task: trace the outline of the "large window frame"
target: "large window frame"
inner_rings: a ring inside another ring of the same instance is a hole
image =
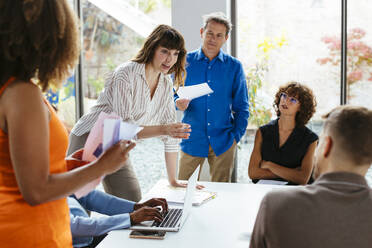
[[[341,90],[340,99],[340,105],[344,105],[347,104],[347,0],[342,0],[341,7],[341,12],[342,10],[341,17],[341,66],[341,85],[340,92]]]
[[[347,104],[347,0],[342,0],[341,3],[341,53],[341,59],[340,90],[340,105],[344,105]],[[76,120],[83,116],[84,112],[84,106],[83,97],[84,95],[82,83],[83,82],[82,73],[83,64],[82,55],[82,50],[79,59],[79,63],[77,66],[75,76],[76,100],[75,104],[76,114]],[[237,49],[237,7],[237,0],[230,0],[230,12],[231,20],[233,25],[230,38],[231,38],[231,55],[236,57],[238,52]],[[74,0],[74,4],[75,10],[81,22],[82,11],[81,0]],[[82,30],[80,30],[81,36],[82,38]]]
[[[83,83],[83,49],[82,49],[81,49],[79,57],[79,62],[75,70],[75,92],[76,96],[75,105],[76,120],[75,122],[81,118],[84,114],[84,95],[82,81]],[[76,12],[79,19],[80,33],[80,47],[82,48],[83,46],[82,38],[83,36],[83,31],[82,26],[83,28],[82,17],[82,9],[81,0],[74,0],[74,6],[75,12]]]

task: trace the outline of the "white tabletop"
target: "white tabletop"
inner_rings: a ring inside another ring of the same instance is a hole
[[[150,248],[163,247],[189,248],[196,247],[212,247],[216,248],[223,247],[241,247],[248,248],[250,237],[261,200],[266,193],[274,189],[287,188],[288,186],[248,184],[200,182],[207,190],[217,192],[217,197],[197,207],[193,207],[191,212],[182,229],[178,232],[168,232],[163,240],[133,239],[129,238],[130,230],[120,230],[110,232],[106,238],[99,244],[98,248],[133,247]]]

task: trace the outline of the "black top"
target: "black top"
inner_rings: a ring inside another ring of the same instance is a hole
[[[300,167],[303,159],[307,151],[310,144],[317,140],[318,140],[318,136],[308,128],[304,126],[302,127],[295,127],[294,129],[285,142],[280,148],[279,145],[279,133],[278,118],[265,125],[260,127],[262,138],[261,155],[263,160],[272,162],[288,168],[293,168]]]

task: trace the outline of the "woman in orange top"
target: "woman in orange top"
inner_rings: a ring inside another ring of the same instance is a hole
[[[60,82],[74,67],[78,54],[78,38],[75,17],[65,0],[14,0],[0,2],[0,145],[0,247],[72,247],[69,220],[69,213],[65,197],[71,194],[87,183],[106,174],[111,174],[123,165],[127,158],[129,150],[135,146],[129,142],[120,142],[107,151],[96,161],[73,170],[66,173],[65,155],[68,143],[66,131],[53,110],[45,101],[39,87],[30,81],[33,78],[40,82],[39,86],[44,90],[53,82]]]

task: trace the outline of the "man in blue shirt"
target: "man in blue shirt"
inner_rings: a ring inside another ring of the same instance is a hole
[[[71,231],[73,239],[73,247],[88,247],[93,241],[93,237],[98,237],[105,234],[110,231],[127,228],[134,224],[149,220],[162,221],[162,216],[156,206],[161,206],[164,211],[168,211],[168,206],[166,200],[161,198],[153,198],[141,204],[122,199],[97,190],[94,190],[84,197],[78,199],[73,196],[67,197],[70,210]],[[106,215],[95,217],[90,217],[85,209]]]
[[[241,63],[235,58],[223,52],[221,48],[227,40],[231,26],[230,22],[223,13],[212,13],[204,17],[204,27],[200,30],[202,41],[202,47],[187,54],[187,77],[185,82],[185,86],[195,85],[206,82],[214,92],[208,95],[191,100],[185,99],[181,99],[175,95],[176,105],[179,110],[184,111],[184,116],[182,122],[190,124],[192,131],[188,140],[182,140],[180,162],[179,179],[187,180],[199,164],[202,165],[206,157],[208,159],[212,181],[221,182],[226,182],[230,181],[234,160],[236,145],[244,134],[248,123],[249,111],[247,86],[244,72]]]

